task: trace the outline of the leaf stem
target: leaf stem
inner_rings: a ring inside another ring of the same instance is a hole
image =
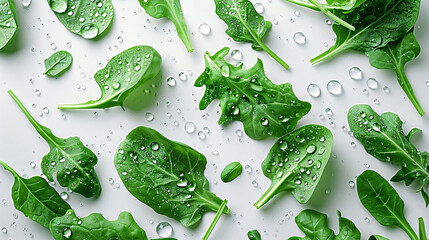
[[[402,224],[402,228],[407,234],[410,238],[412,240],[419,240],[418,236],[417,235],[413,229],[412,228],[407,221],[406,222]]]
[[[287,70],[290,68],[289,65],[276,54],[267,46],[261,41],[260,40],[256,40],[257,42],[264,51],[266,52],[275,60],[280,64]]]
[[[421,216],[418,220],[419,222],[419,236],[420,240],[427,240],[426,230],[425,227],[424,220]]]
[[[193,52],[194,49],[193,48],[192,43],[190,39],[186,23],[182,14],[178,15],[173,12],[172,13],[171,17],[170,15],[170,20],[174,23],[176,30],[177,33],[180,38],[186,47],[188,52]]]
[[[315,5],[324,13],[336,22],[341,25],[351,30],[351,31],[355,31],[355,27],[345,21],[334,14],[330,11],[322,4],[317,0],[308,0]]]
[[[320,11],[320,9],[316,6],[308,2],[299,0],[284,0],[286,1],[303,7],[307,7],[308,8],[316,11]]]
[[[203,240],[208,240],[209,237],[213,230],[220,218],[228,202],[229,201],[225,199],[220,206],[211,224],[207,230],[205,234],[202,239]]]
[[[26,108],[15,94],[12,90],[8,90],[8,92],[9,94],[19,107],[25,115],[30,122],[40,134],[44,137],[44,134],[40,133],[39,128],[40,128],[39,125],[40,125],[33,117],[28,111]]]
[[[267,203],[275,194],[277,190],[278,189],[272,186],[274,185],[270,185],[270,187],[264,193],[260,198],[254,205],[257,209],[259,209]]]
[[[406,75],[404,66],[401,66],[397,68],[398,81],[400,85],[414,106],[417,111],[420,115],[421,116],[425,115],[425,112],[421,106],[415,95],[412,87]]]
[[[14,169],[13,169],[8,165],[4,162],[0,160],[0,165],[1,165],[8,171],[14,175],[14,177],[19,176]]]

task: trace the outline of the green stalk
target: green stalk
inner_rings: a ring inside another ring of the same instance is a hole
[[[408,97],[410,101],[411,101],[415,108],[421,116],[425,115],[425,112],[421,106],[415,95],[412,87],[405,73],[405,69],[404,66],[399,66],[401,67],[397,67],[398,82]]]
[[[351,31],[355,31],[355,27],[343,20],[334,14],[330,11],[322,4],[317,0],[308,0],[312,3],[329,17],[339,24],[351,30]]]
[[[40,125],[29,112],[12,90],[8,90],[8,92],[9,94],[19,107],[30,122],[39,134],[45,139],[46,139],[46,135],[43,130],[40,129]]]
[[[314,5],[308,2],[299,0],[284,0],[286,1],[303,7],[307,7],[308,8],[316,11],[320,11],[321,10]]]
[[[400,221],[401,227],[407,234],[410,238],[412,240],[419,240],[418,236],[417,235],[413,229],[412,228],[407,221],[405,223],[401,222]]]
[[[420,217],[418,220],[419,222],[419,236],[420,240],[427,240],[426,229],[425,231],[425,226],[423,218]]]
[[[287,70],[290,68],[288,64],[277,55],[261,41],[256,40],[258,41],[257,42],[262,49],[266,52],[275,60],[280,64]],[[256,37],[255,39],[257,39]]]
[[[277,191],[277,187],[280,185],[278,183],[276,187],[272,185],[270,185],[270,186],[267,190],[259,199],[254,205],[257,209],[259,209],[263,206],[274,196]]]
[[[203,240],[208,240],[210,235],[211,234],[213,230],[220,218],[227,204],[228,200],[223,200],[223,201],[218,210],[216,214],[214,219],[209,227],[206,232],[202,239]]]

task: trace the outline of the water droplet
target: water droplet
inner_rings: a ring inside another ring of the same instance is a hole
[[[307,153],[309,154],[313,154],[316,150],[316,146],[314,145],[309,145],[307,149]]]
[[[231,52],[231,57],[236,61],[242,61],[243,57],[242,52],[240,50],[236,49]]]
[[[145,115],[145,119],[150,122],[151,121],[153,121],[155,116],[150,112],[146,112]]]
[[[136,65],[134,68],[135,71],[139,71],[141,68],[141,66],[140,65]]]
[[[351,147],[354,148],[356,147],[356,143],[355,142],[351,142]]]
[[[189,133],[194,133],[196,128],[195,124],[192,122],[187,122],[184,127],[186,132]]]
[[[199,131],[197,134],[200,139],[203,140],[206,138],[206,133],[205,135],[204,131]]]
[[[370,219],[367,217],[365,217],[364,220],[367,224],[368,223],[370,222]]]
[[[363,76],[363,74],[360,68],[356,67],[352,67],[349,71],[349,76],[354,80],[361,80]]]
[[[114,184],[114,179],[113,178],[109,178],[108,180],[110,184]]]
[[[60,195],[63,200],[67,200],[69,197],[68,193],[67,192],[64,192],[60,193]]]
[[[367,86],[371,89],[378,89],[379,85],[378,81],[374,78],[369,78],[367,81]]]
[[[219,154],[220,153],[216,150],[212,152],[213,157],[214,156],[218,156]]]
[[[249,165],[245,165],[244,170],[245,168],[246,173],[250,174],[251,172],[252,174],[252,167]]]
[[[186,81],[187,80],[187,76],[184,72],[180,72],[179,75],[179,79],[182,81]]]
[[[350,180],[348,185],[350,186],[348,187],[354,188],[355,186],[355,182]]]
[[[51,43],[50,46],[52,50],[56,50],[57,48],[57,47],[55,43]]]
[[[257,12],[257,13],[262,14],[264,11],[265,10],[263,5],[260,3],[256,3],[255,2],[254,7]]]
[[[2,227],[2,231],[5,235],[7,233],[7,229],[4,227]]]
[[[119,43],[123,43],[123,39],[120,35],[119,37],[118,35],[117,40]]]
[[[293,38],[295,42],[296,43],[300,45],[302,45],[306,43],[306,39],[305,35],[301,32],[296,32],[293,37]]]
[[[66,45],[68,48],[71,48],[72,46],[71,42],[67,42]]]
[[[294,12],[295,16],[300,17],[301,15],[301,13],[297,10],[295,11]]]
[[[156,231],[159,237],[163,238],[167,238],[171,237],[173,233],[173,229],[171,225],[167,222],[162,222],[158,224],[156,228]]]
[[[328,108],[326,108],[325,111],[327,115],[332,116],[333,114],[333,113],[332,109]]]
[[[68,239],[72,236],[72,232],[70,228],[67,227],[63,229],[63,236],[67,239]]]
[[[113,88],[113,89],[117,90],[118,89],[122,86],[121,85],[119,82],[115,82],[115,84],[114,82],[112,86]]]
[[[199,27],[199,31],[202,35],[206,36],[210,34],[211,30],[210,26],[206,23],[202,23],[202,25],[201,23]]]
[[[36,166],[37,165],[33,162],[30,162],[30,166],[31,168],[35,168]]]
[[[35,90],[35,92],[36,96],[40,96],[41,95],[41,91],[39,90]]]
[[[317,98],[318,97],[321,95],[321,91],[320,87],[316,84],[313,83],[311,84],[307,87],[307,91],[310,96],[313,97]]]
[[[81,31],[82,37],[86,39],[90,39],[95,38],[98,34],[99,30],[97,26],[93,23],[87,23],[81,27]]]
[[[368,93],[370,92],[366,89],[363,89],[363,93],[366,95],[370,94]]]
[[[22,2],[21,2],[23,7],[26,8],[30,6],[32,1],[30,0],[22,0]]]
[[[256,188],[259,186],[258,182],[255,180],[253,180],[252,183],[253,187]]]
[[[261,118],[261,123],[263,126],[267,126],[269,124],[269,120],[265,118],[263,118],[262,120]]]
[[[342,94],[342,87],[341,83],[336,80],[332,80],[328,82],[327,87],[328,92],[333,95],[338,95]]]
[[[155,142],[154,141],[151,145],[151,149],[154,151],[158,151],[159,149],[159,144]]]
[[[331,25],[332,25],[332,21],[328,19],[327,21],[326,19],[326,24]]]
[[[239,129],[236,130],[236,134],[238,137],[242,137],[243,136],[243,132]]]
[[[43,113],[48,114],[49,114],[49,108],[47,107],[45,107],[41,110],[43,110]]]
[[[176,85],[176,81],[173,77],[169,77],[167,80],[167,85],[171,87],[174,87]]]
[[[278,24],[278,20],[274,19],[273,22],[274,25],[277,25]]]
[[[375,98],[377,99],[374,99],[374,103],[377,105],[381,104],[380,103],[379,99]]]
[[[391,92],[390,88],[388,86],[384,86],[383,89],[384,92],[388,94]]]

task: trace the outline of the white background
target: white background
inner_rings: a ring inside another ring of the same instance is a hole
[[[109,219],[116,219],[120,211],[130,211],[140,226],[147,231],[150,238],[156,238],[155,226],[162,221],[169,221],[174,229],[174,237],[181,239],[200,239],[213,218],[215,213],[206,214],[201,224],[194,229],[186,229],[176,221],[160,215],[135,199],[122,185],[113,164],[113,155],[118,145],[133,128],[142,125],[155,128],[167,137],[188,144],[208,157],[206,176],[210,182],[210,189],[220,197],[229,199],[230,216],[222,216],[210,239],[246,239],[247,230],[258,229],[265,239],[285,239],[294,235],[303,235],[292,220],[302,209],[312,208],[330,215],[330,226],[337,231],[336,210],[340,210],[344,216],[354,221],[366,239],[372,234],[380,234],[393,239],[408,239],[400,230],[383,227],[360,205],[355,188],[349,187],[349,182],[366,169],[365,163],[389,180],[399,168],[380,162],[367,154],[359,143],[342,130],[342,126],[347,126],[346,113],[350,106],[359,103],[371,104],[377,112],[394,111],[405,120],[405,131],[418,126],[424,133],[413,140],[421,150],[429,150],[427,117],[420,118],[397,83],[395,74],[387,70],[377,70],[371,67],[365,55],[351,52],[342,55],[331,61],[311,67],[309,59],[327,50],[323,43],[333,44],[334,35],[323,14],[294,6],[281,0],[259,0],[265,7],[264,18],[278,21],[266,39],[267,45],[292,66],[290,71],[285,70],[265,53],[253,51],[250,44],[232,42],[225,33],[226,25],[216,15],[213,0],[183,0],[182,5],[195,51],[189,54],[174,31],[174,25],[166,20],[156,20],[146,14],[136,0],[114,0],[115,16],[111,31],[101,40],[91,42],[69,32],[56,18],[45,1],[34,1],[27,10],[17,1],[18,18],[20,26],[17,52],[0,54],[0,159],[10,164],[19,174],[41,175],[40,160],[48,151],[48,145],[39,136],[7,93],[7,89],[13,89],[36,119],[49,128],[59,137],[79,136],[100,157],[96,169],[103,188],[101,196],[97,199],[86,199],[77,194],[70,194],[69,203],[81,217],[97,211]],[[194,80],[204,69],[203,55],[205,51],[213,53],[226,46],[243,51],[245,65],[249,67],[255,63],[257,56],[263,60],[268,77],[277,84],[291,82],[299,99],[312,102],[312,110],[298,125],[317,123],[329,127],[335,135],[334,157],[332,157],[319,186],[309,203],[301,206],[290,194],[279,194],[259,211],[252,206],[271,182],[261,173],[260,164],[273,144],[273,140],[257,141],[236,135],[236,129],[242,129],[240,122],[221,127],[215,122],[219,116],[218,102],[213,103],[206,111],[197,111],[197,104],[205,89],[193,87]],[[153,46],[163,57],[161,84],[156,91],[158,96],[151,101],[133,100],[135,107],[126,109],[58,111],[55,106],[60,103],[70,103],[98,99],[100,92],[92,76],[113,56],[130,47],[140,44]],[[31,233],[39,240],[52,239],[48,230],[26,218],[14,208],[10,195],[13,179],[8,172],[0,170],[0,183],[0,226],[8,229],[7,235],[0,232],[0,239],[29,239]],[[407,67],[407,73],[422,105],[429,113],[429,93],[427,69],[429,60],[429,2],[422,1],[421,13],[415,31],[422,48],[422,54]],[[74,56],[73,67],[59,79],[49,78],[43,75],[44,70],[43,61],[52,54],[51,43],[55,43],[59,50],[67,50]],[[404,187],[404,183],[393,183],[406,203],[405,214],[412,226],[417,230],[417,218],[422,215],[429,222],[429,213],[420,195],[415,193],[416,187]],[[232,183],[224,184],[219,180],[220,170],[234,159],[253,168],[252,174],[244,173]],[[326,83],[332,79],[338,79],[343,84],[343,95],[331,96],[326,90]],[[317,83],[323,90],[320,98],[311,98],[305,88],[311,83]],[[363,93],[368,77],[375,77],[380,83],[379,90],[369,90],[369,96]],[[361,67],[365,79],[358,81],[352,80],[347,73],[352,66]],[[293,33],[301,30],[307,37],[306,45],[297,45],[293,40]],[[203,36],[197,30],[203,21],[211,26],[211,35]],[[189,121],[195,122],[198,130],[190,135],[184,131],[184,124]],[[200,140],[195,132],[207,127],[211,130],[205,140]],[[324,110],[329,107],[333,110],[334,129],[329,126],[330,121]],[[185,82],[178,79],[179,71],[193,71]],[[170,75],[177,79],[176,87],[169,87],[165,81]],[[150,122],[145,119],[145,112],[152,112],[156,118]],[[40,117],[36,114],[47,106],[51,112]],[[119,190],[108,182],[110,177],[120,184]],[[385,85],[391,89],[390,95],[382,91]],[[85,85],[87,90],[77,89],[76,84]],[[260,184],[258,188],[251,186],[254,179]],[[29,167],[32,161],[38,165],[35,169]],[[294,213],[290,220],[285,217],[290,212]],[[211,155],[214,150],[220,151],[218,156]],[[298,17],[294,13],[296,9],[302,14]],[[40,97],[35,94],[36,90],[42,91]],[[72,48],[67,48],[66,42],[72,43]],[[380,101],[379,106],[373,102],[376,98]],[[65,191],[56,184],[58,192]],[[365,216],[371,219],[369,223],[364,221]],[[177,128],[173,121],[177,121],[181,124]],[[120,35],[123,39],[122,43],[117,40]],[[325,116],[325,120],[319,119],[321,114]],[[358,145],[351,147],[352,140]],[[173,115],[167,118],[168,111]]]

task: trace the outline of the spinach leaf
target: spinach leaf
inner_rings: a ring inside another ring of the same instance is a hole
[[[288,64],[284,61],[270,49],[267,47],[263,41],[264,36],[268,33],[272,26],[271,22],[264,20],[264,17],[257,13],[252,3],[248,0],[215,0],[217,14],[228,26],[226,33],[235,41],[252,43],[252,48],[255,50],[262,50],[266,52],[286,69],[289,69]]]
[[[69,52],[65,51],[58,51],[52,55],[44,61],[45,67],[45,75],[53,77],[57,77],[61,75],[65,72],[70,68],[73,61],[73,57],[72,56]]]
[[[180,0],[139,0],[141,5],[149,15],[157,19],[162,18],[168,18],[174,23],[178,35],[187,48],[188,52],[193,52],[192,44],[190,40],[186,23],[183,14],[180,2]]]
[[[264,175],[272,181],[270,186],[267,190],[254,205],[258,209],[268,202],[272,197],[281,192],[289,190],[299,203],[306,203],[312,195],[318,183],[330,157],[333,141],[333,135],[327,128],[317,125],[307,125],[292,132],[278,139],[268,154],[267,158],[261,164]]]
[[[219,124],[224,124],[233,121],[239,121],[243,122],[244,130],[249,137],[258,140],[271,136],[279,137],[293,130],[300,119],[309,112],[311,105],[307,102],[300,101],[293,93],[292,86],[288,83],[276,85],[267,78],[264,71],[262,62],[259,58],[257,62],[251,69],[245,70],[242,64],[237,67],[225,61],[225,56],[229,53],[229,48],[224,48],[212,56],[208,53],[204,55],[206,68],[196,81],[195,86],[199,87],[206,86],[206,90],[204,95],[200,102],[199,107],[202,110],[208,107],[209,104],[216,99],[220,99],[220,106],[222,110],[222,114],[219,120]]]
[[[181,222],[184,227],[191,227],[198,223],[206,212],[211,211],[217,212],[221,205],[222,200],[209,191],[209,181],[204,177],[204,172],[207,161],[203,155],[191,148],[183,144],[169,140],[156,131],[152,129],[144,127],[138,127],[130,132],[126,138],[120,145],[116,153],[114,162],[118,173],[121,178],[124,185],[132,195],[150,207],[158,213],[172,218]],[[227,214],[231,211],[226,207],[223,213]]]
[[[411,85],[405,73],[405,64],[410,61],[416,58],[420,53],[421,49],[419,44],[412,30],[397,41],[389,43],[385,47],[369,52],[368,57],[369,55],[370,63],[371,65],[379,69],[391,69],[395,71],[397,75],[398,82],[414,106],[422,117],[425,113],[417,99],[415,95]]]
[[[42,171],[50,182],[54,181],[54,172],[60,185],[80,194],[86,197],[91,197],[98,196],[101,191],[101,186],[95,172],[94,167],[98,160],[95,154],[89,149],[85,147],[78,137],[72,137],[65,139],[59,138],[52,134],[51,130],[39,124],[31,115],[13,92],[10,89],[8,92],[23,112],[27,118],[36,130],[46,141],[50,148],[50,152],[43,157],[41,165]]]
[[[256,230],[252,230],[248,232],[247,235],[249,239],[250,240],[260,240],[262,239],[260,233]]]
[[[420,0],[373,0],[365,2],[348,14],[344,14],[341,10],[333,10],[334,14],[340,17],[345,21],[355,26],[356,30],[352,31],[340,25],[334,24],[333,29],[337,37],[336,44],[324,53],[312,59],[310,63],[315,64],[333,57],[342,52],[350,49],[362,52],[368,54],[375,49],[384,47],[390,43],[395,41],[407,33],[413,28],[418,16],[420,5]]]
[[[241,175],[243,169],[241,164],[238,162],[233,162],[229,164],[223,169],[223,170],[221,174],[221,180],[226,183],[233,181],[236,178]]]
[[[0,49],[3,49],[13,38],[16,34],[18,29],[18,25],[17,18],[16,9],[15,5],[14,0],[0,0]]]
[[[14,176],[14,183],[12,189],[12,197],[15,208],[23,213],[27,217],[47,228],[49,228],[50,221],[56,217],[64,215],[70,207],[69,204],[64,201],[55,190],[55,189],[48,184],[45,179],[37,176],[27,179],[23,178],[4,162],[0,161],[0,165],[1,165]]]
[[[95,74],[94,78],[101,90],[101,95],[100,99],[78,104],[63,104],[58,106],[59,109],[81,109],[104,108],[119,106],[123,107],[123,103],[129,94],[148,81],[153,79],[159,72],[161,67],[161,57],[157,51],[151,47],[147,46],[136,46],[122,52],[114,57],[107,63],[106,67],[100,70]]]
[[[412,240],[418,240],[417,235],[406,220],[404,214],[404,203],[394,188],[381,176],[376,172],[371,170],[367,170],[357,177],[357,191],[361,202],[364,206],[377,221],[384,226],[394,226],[399,227],[405,231]]]
[[[396,114],[388,112],[384,113],[380,116],[368,105],[355,105],[348,111],[348,122],[355,138],[359,140],[369,154],[382,161],[386,162],[390,162],[401,167],[397,174],[390,180],[396,182],[404,181],[407,186],[417,180],[420,186],[420,192],[428,205],[429,199],[427,194],[424,190],[425,183],[429,182],[429,154],[426,152],[419,152],[410,140],[413,135],[421,130],[414,129],[406,136],[403,131],[402,126],[403,122]]]
[[[287,240],[308,240],[312,239],[329,240],[361,240],[361,234],[353,222],[345,218],[341,217],[340,211],[338,212],[339,222],[339,231],[338,235],[335,235],[334,231],[328,227],[328,222],[327,215],[313,210],[308,209],[303,211],[295,217],[295,221],[297,225],[306,235],[305,237],[291,237]]]
[[[92,39],[100,35],[105,32],[113,21],[113,6],[111,0],[47,0],[49,5],[59,20],[69,31],[86,39]]]
[[[68,210],[64,216],[58,217],[52,220],[50,224],[50,230],[53,236],[57,240],[69,239],[72,240],[85,240],[106,239],[129,240],[148,240],[145,232],[135,221],[132,215],[128,212],[121,212],[117,220],[113,221],[106,220],[101,214],[97,213],[90,214],[89,216],[82,218],[77,217],[73,210]]]

